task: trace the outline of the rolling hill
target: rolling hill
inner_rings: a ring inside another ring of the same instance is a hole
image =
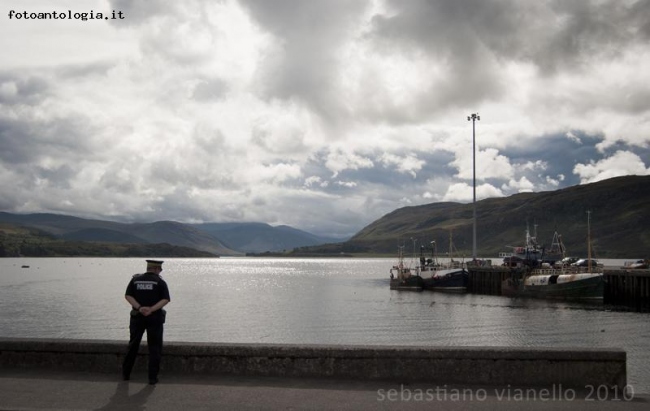
[[[217,239],[202,231],[188,225],[170,221],[163,221],[145,224],[128,224],[99,220],[84,219],[76,217],[53,214],[13,214],[0,212],[0,222],[8,223],[39,230],[61,240],[88,242],[122,244],[168,244],[173,246],[184,247],[209,253],[215,255],[242,255],[243,253],[230,249]]]
[[[101,220],[94,220],[55,214],[13,214],[0,212],[0,223],[11,224],[36,230],[41,234],[57,239],[74,242],[145,245],[156,244],[167,244],[179,247],[183,247],[223,256],[236,256],[248,253],[260,253],[270,251],[289,251],[297,247],[308,246],[330,242],[341,241],[341,239],[319,237],[304,231],[287,226],[272,226],[262,223],[222,223],[184,224],[172,221],[161,221],[150,223],[127,224]]]
[[[225,256],[270,251],[285,255],[396,254],[398,246],[405,245],[407,250],[435,242],[439,254],[447,253],[451,234],[458,256],[471,257],[473,217],[473,205],[450,202],[442,202],[397,209],[368,225],[347,241],[321,237],[287,226],[274,227],[263,223],[220,223],[186,224],[170,221],[162,221],[144,224],[127,224],[52,214],[13,214],[0,212],[0,240],[16,237],[16,227],[31,230],[20,235],[74,242],[78,244],[90,243],[127,244],[141,247],[160,244]],[[513,246],[523,245],[527,226],[533,234],[536,230],[539,242],[550,247],[554,232],[561,234],[569,255],[584,256],[587,251],[587,211],[591,211],[591,225],[592,243],[596,258],[648,258],[650,246],[650,176],[627,176],[547,192],[518,194],[503,198],[489,198],[477,202],[477,234],[478,256],[493,257]]]
[[[531,193],[522,193],[503,198],[491,198],[477,202],[477,240],[478,256],[493,257],[502,251],[509,251],[508,246],[523,245],[527,226],[533,234],[536,228],[539,242],[549,248],[555,231],[561,234],[569,255],[585,256],[587,252],[587,211],[591,211],[591,229],[592,245],[596,258],[647,258],[650,252],[650,176],[626,176],[549,192]],[[451,232],[458,256],[472,257],[473,204],[442,202],[398,209],[371,223],[345,243],[303,249],[302,252],[396,254],[398,246],[406,244],[406,250],[412,250],[412,239],[417,240],[417,248],[435,241],[439,253],[447,252]]]
[[[269,251],[274,252],[281,252],[293,250],[294,248],[342,241],[342,239],[320,237],[307,232],[284,225],[277,226],[273,226],[263,223],[207,223],[193,225],[198,229],[204,231],[216,238],[218,238],[230,247],[239,251],[250,253],[257,253]]]

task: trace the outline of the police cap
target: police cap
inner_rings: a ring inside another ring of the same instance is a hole
[[[154,260],[146,260],[147,264],[147,268],[161,268],[164,261]]]

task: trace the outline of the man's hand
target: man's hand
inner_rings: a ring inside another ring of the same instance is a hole
[[[143,307],[141,306],[139,310],[140,313],[146,317],[150,315],[151,315],[152,312],[151,307]]]

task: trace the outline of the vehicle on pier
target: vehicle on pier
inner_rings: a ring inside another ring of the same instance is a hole
[[[634,262],[626,262],[622,268],[625,269],[649,269],[650,267],[650,259],[644,259],[646,260],[641,259]]]

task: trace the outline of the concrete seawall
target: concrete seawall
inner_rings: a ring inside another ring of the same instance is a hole
[[[537,386],[559,385],[580,389],[603,386],[624,388],[627,383],[626,370],[626,352],[619,349],[467,347],[356,346],[194,343],[168,342],[164,347],[162,373],[218,374],[223,375],[324,378],[382,380],[410,383],[421,382],[444,384]],[[41,368],[62,370],[103,372],[119,374],[122,360],[126,349],[126,342],[98,340],[26,339],[0,338],[0,368]],[[146,370],[146,345],[143,345],[136,369]]]

